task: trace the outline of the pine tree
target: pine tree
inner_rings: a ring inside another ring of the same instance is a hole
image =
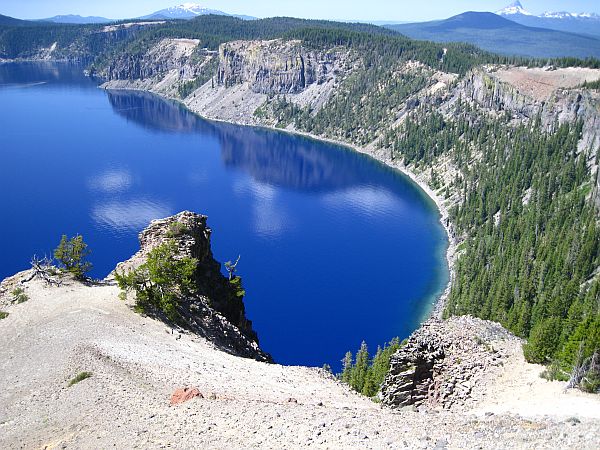
[[[352,379],[353,369],[353,358],[352,354],[349,350],[345,355],[344,359],[342,361],[342,372],[340,377],[343,382],[350,384]]]
[[[355,362],[350,383],[353,388],[358,392],[362,392],[366,380],[369,364],[369,357],[367,345],[365,341],[363,341],[356,355]]]
[[[86,260],[87,256],[92,252],[88,248],[81,235],[77,235],[69,239],[64,234],[58,246],[54,251],[54,257],[64,266],[64,270],[73,274],[76,278],[81,279],[85,278],[85,274],[92,268],[92,264]]]

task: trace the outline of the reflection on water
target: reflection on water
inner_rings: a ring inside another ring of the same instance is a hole
[[[381,219],[392,211],[398,212],[403,210],[403,200],[392,192],[380,186],[362,186],[338,192],[323,196],[323,201],[331,208],[336,208],[342,205],[349,206],[355,210],[357,214],[362,214],[370,217],[373,219]]]
[[[138,91],[108,90],[108,97],[110,104],[115,112],[128,120],[150,130],[177,133],[204,132],[204,128],[210,128],[209,124],[199,120],[197,116],[173,102],[164,100],[157,96],[149,93]]]
[[[166,205],[156,201],[147,199],[136,199],[121,202],[113,201],[99,204],[93,207],[92,213],[92,217],[95,222],[102,227],[109,228],[117,232],[130,231],[136,232],[146,227],[153,219],[166,217],[174,213],[171,208]]]
[[[347,189],[367,184],[372,189],[373,183],[384,183],[385,190],[390,191],[406,190],[407,185],[398,185],[391,176],[379,180],[371,178],[364,166],[377,164],[364,156],[332,145],[310,139],[296,137],[292,138],[286,133],[252,127],[242,127],[229,124],[213,122],[202,119],[175,102],[167,101],[153,94],[134,91],[107,91],[110,103],[116,113],[130,121],[147,128],[158,131],[201,134],[219,139],[222,159],[226,167],[244,170],[260,183],[299,190],[319,192]],[[362,191],[349,190],[345,196],[351,196],[357,193],[364,196]],[[371,201],[379,199],[376,195]]]
[[[270,185],[252,180],[251,182],[244,185],[240,188],[236,188],[237,194],[243,197],[249,197],[252,205],[252,220],[254,225],[254,229],[256,234],[265,238],[275,238],[286,232],[292,232],[295,222],[288,215],[286,206],[283,201],[278,201],[277,194],[277,189]]]
[[[4,212],[0,237],[0,279],[26,267],[31,254],[49,254],[62,234],[82,234],[92,249],[93,276],[104,277],[119,262],[131,256],[138,249],[137,234],[151,221],[187,209],[207,214],[212,229],[212,246],[216,259],[223,261],[242,255],[239,267],[247,293],[244,303],[265,348],[281,363],[319,365],[326,362],[338,369],[341,356],[365,339],[372,349],[396,335],[404,337],[415,328],[447,277],[444,255],[445,237],[432,204],[411,181],[371,159],[340,147],[280,132],[205,121],[176,104],[142,92],[105,92],[71,65],[0,64],[0,83],[29,87],[25,88],[0,88],[0,199]]]
[[[91,190],[104,193],[111,194],[122,192],[128,190],[132,183],[133,178],[130,171],[123,169],[111,169],[89,178],[88,185]]]

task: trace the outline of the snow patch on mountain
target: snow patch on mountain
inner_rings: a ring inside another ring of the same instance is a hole
[[[562,12],[555,12],[547,11],[539,16],[544,18],[559,19],[569,19],[573,18],[580,19],[600,19],[600,15],[593,13],[577,13],[561,11]]]
[[[512,16],[519,15],[537,17],[541,18],[562,20],[567,19],[593,19],[600,20],[600,15],[593,13],[579,13],[563,11],[556,12],[552,11],[548,11],[538,15],[533,14],[524,8],[520,1],[517,0],[506,7],[496,12],[496,14],[503,16]]]
[[[525,15],[532,16],[533,14],[526,10],[518,0],[517,0],[506,7],[496,12],[496,14],[501,15],[509,15],[520,14]]]
[[[205,7],[200,4],[188,2],[175,6],[160,10],[146,16],[141,17],[141,19],[192,19],[199,16],[206,15],[213,15],[230,16],[248,20],[254,19],[254,17],[241,15],[229,14],[222,11],[208,8]]]
[[[222,15],[226,15],[224,12],[204,7],[202,5],[193,3],[184,3],[177,6],[167,8],[156,13],[166,13],[173,16],[182,17],[190,17],[194,16],[211,14]]]

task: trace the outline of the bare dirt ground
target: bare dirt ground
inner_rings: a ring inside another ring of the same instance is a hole
[[[557,381],[548,381],[540,377],[545,368],[540,365],[527,363],[519,346],[512,347],[513,354],[494,380],[479,395],[474,408],[471,412],[475,414],[483,414],[491,412],[498,414],[515,412],[528,417],[558,416],[563,417],[584,417],[600,419],[600,396],[588,394],[573,389],[565,390],[565,383]]]
[[[600,409],[598,397],[570,394],[543,388],[548,383],[521,369],[509,367],[496,383],[478,387],[485,391],[472,414],[467,411],[392,411],[354,393],[319,369],[261,363],[220,352],[203,339],[174,331],[163,323],[135,314],[127,303],[118,300],[118,287],[111,285],[88,286],[68,281],[60,287],[48,287],[37,279],[25,284],[28,302],[8,306],[6,294],[0,307],[10,315],[0,321],[0,448],[263,448],[597,448],[600,441],[600,420],[594,419]],[[197,387],[203,396],[173,407],[168,404],[174,389],[186,386]],[[91,377],[69,387],[68,381],[83,371],[93,372]],[[545,400],[541,404],[524,396],[528,391]],[[540,405],[538,409],[527,409],[531,404]],[[564,398],[574,407],[565,408]]]
[[[498,70],[493,75],[502,81],[509,83],[514,86],[522,93],[537,100],[543,101],[549,98],[554,91],[560,88],[574,88],[586,82],[597,81],[600,77],[600,69],[580,68],[573,67],[550,70],[543,68],[512,67],[508,69]]]

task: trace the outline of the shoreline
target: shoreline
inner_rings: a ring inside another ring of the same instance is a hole
[[[161,97],[176,101],[201,118],[205,120],[242,126],[251,126],[272,131],[277,131],[343,147],[367,156],[390,168],[398,171],[407,177],[421,189],[429,199],[433,201],[439,214],[438,220],[445,231],[447,238],[447,243],[445,254],[448,272],[448,281],[442,291],[436,295],[431,308],[422,318],[421,323],[431,318],[441,319],[449,296],[453,278],[458,244],[454,235],[452,224],[449,220],[449,210],[442,200],[428,184],[409,168],[403,164],[399,164],[389,158],[378,155],[367,148],[329,138],[322,137],[310,133],[288,128],[279,128],[272,126],[259,124],[255,125],[240,122],[210,118],[201,115],[179,100],[161,95]]]
[[[175,98],[165,94],[148,89],[132,87],[115,87],[110,85],[110,81],[105,81],[97,87],[106,90],[111,90],[148,92],[168,100],[176,102],[200,118],[208,121],[260,128],[308,138],[318,141],[344,147],[372,158],[388,167],[399,171],[417,185],[436,206],[439,214],[439,222],[444,229],[447,237],[447,246],[445,252],[445,256],[448,272],[448,279],[446,285],[440,293],[436,295],[429,311],[423,316],[421,323],[431,318],[441,319],[450,293],[452,282],[454,278],[458,243],[455,237],[453,226],[449,219],[449,208],[444,202],[427,183],[408,167],[402,164],[368,149],[368,147],[362,147],[339,140],[323,137],[291,128],[279,128],[270,125],[249,123],[235,120],[228,120],[205,116],[192,108],[179,98]]]

